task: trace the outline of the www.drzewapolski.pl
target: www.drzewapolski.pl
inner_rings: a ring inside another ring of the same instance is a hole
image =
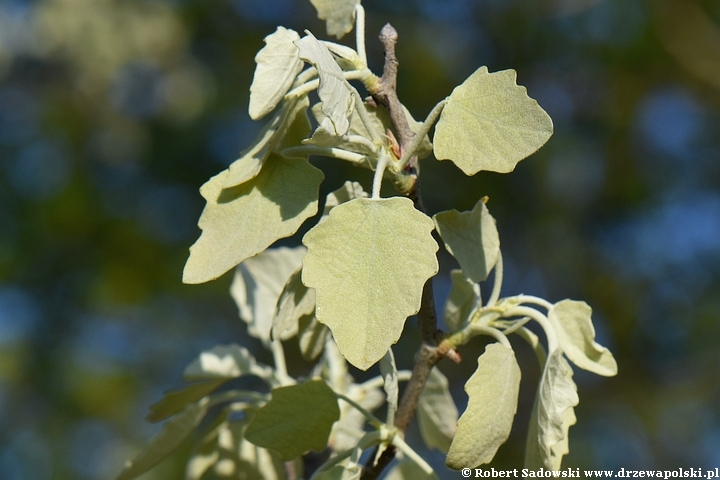
[[[707,480],[720,478],[720,467],[713,469],[691,468],[680,468],[672,470],[627,470],[622,467],[619,471],[595,470],[584,470],[568,468],[556,471],[543,469],[535,470],[527,469],[497,470],[493,468],[486,470],[478,468],[473,469],[467,468],[461,470],[462,476],[466,478],[581,478],[653,478],[667,480],[674,478],[703,478]]]

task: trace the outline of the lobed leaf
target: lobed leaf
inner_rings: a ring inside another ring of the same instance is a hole
[[[406,198],[395,197],[386,199],[355,199],[333,208],[327,220],[317,225],[304,236],[303,242],[309,249],[303,261],[303,284],[316,289],[316,314],[318,321],[325,324],[330,328],[343,356],[356,367],[365,370],[378,361],[399,338],[407,317],[418,312],[424,283],[438,271],[436,252],[438,247],[431,234],[433,224],[429,218],[414,208],[412,201]]]
[[[273,389],[271,400],[256,412],[245,431],[245,438],[256,445],[278,451],[285,461],[294,459],[308,450],[322,451],[326,447],[331,428],[334,422],[339,419],[340,413],[335,394],[323,380],[316,379],[299,384]]]
[[[446,248],[458,261],[465,277],[474,283],[486,280],[490,272],[497,262],[500,249],[499,237],[494,218],[490,214],[482,198],[477,202],[472,211],[466,212],[459,212],[455,210],[446,211],[436,214],[433,218],[438,232],[444,243]]]
[[[311,64],[318,70],[319,79],[318,95],[322,103],[322,111],[330,119],[332,127],[331,133],[338,136],[345,135],[349,127],[349,119],[352,114],[354,105],[354,96],[349,84],[345,79],[343,72],[326,46],[317,40],[311,33],[307,32],[306,36],[294,42],[298,49],[300,58]]]
[[[335,36],[339,39],[352,30],[354,25],[356,13],[355,12],[355,6],[360,4],[360,0],[311,0],[311,2],[318,12],[318,18],[326,21],[327,33]]]
[[[163,425],[162,430],[151,440],[149,445],[134,460],[126,462],[125,468],[115,480],[128,480],[133,479],[148,471],[170,455],[173,451],[179,447],[192,432],[206,414],[207,408],[207,398],[202,401],[189,405],[180,413]]]
[[[362,467],[356,463],[349,461],[347,465],[336,465],[326,470],[318,470],[311,478],[311,480],[360,480],[362,473]]]
[[[244,260],[261,252],[277,240],[292,235],[305,220],[317,212],[317,203],[319,185],[323,178],[323,173],[303,159],[287,159],[271,153],[259,175],[237,187],[222,189],[227,170],[213,177],[201,188],[201,192],[208,202],[199,220],[199,225],[203,232],[191,249],[183,274],[183,283],[202,283],[218,277]]]
[[[310,103],[306,96],[289,99],[284,102],[281,110],[263,128],[251,146],[242,152],[239,159],[233,162],[228,168],[223,180],[222,188],[230,188],[240,185],[256,177],[259,173],[264,163],[272,152],[281,153],[284,148],[300,145],[309,132],[311,128],[306,111]],[[209,201],[215,198],[205,198]]]
[[[536,101],[529,97],[525,88],[516,84],[516,72],[511,69],[489,74],[487,67],[481,67],[464,82],[453,90],[436,126],[434,140],[434,152],[438,160],[450,159],[468,176],[483,170],[504,173],[511,172],[519,162],[539,149],[551,137],[553,130],[552,120]]]
[[[269,345],[277,307],[282,293],[292,276],[301,266],[301,262],[306,250],[303,246],[293,248],[282,247],[267,250],[242,262],[236,270],[230,292],[238,307],[240,316],[248,325],[248,333]],[[296,324],[289,326],[289,330],[280,332],[276,338],[286,339],[296,334],[297,328]],[[284,314],[290,315],[294,312],[285,310]]]
[[[581,368],[603,376],[613,376],[617,374],[617,364],[611,352],[606,348],[595,342],[595,331],[591,320],[592,310],[586,302],[566,300],[557,303],[549,310],[548,317],[556,332],[560,346],[568,359]]]
[[[454,401],[449,391],[448,379],[435,367],[431,371],[424,388],[420,396],[417,409],[418,419],[421,434],[425,443],[428,448],[436,448],[442,452],[447,454],[455,434],[458,418],[458,411]]]
[[[514,416],[516,412],[521,374],[513,350],[497,343],[487,345],[484,353],[478,359],[478,368],[465,385],[465,389],[469,397],[468,406],[458,421],[456,434],[450,447],[446,461],[447,466],[453,469],[471,468],[491,461],[500,445],[506,441],[510,433]]]
[[[481,300],[479,285],[466,279],[461,270],[455,269],[450,272],[451,282],[451,287],[449,296],[445,306],[444,317],[445,322],[451,332],[457,331],[461,328],[468,322],[471,315],[478,306]]]
[[[551,470],[559,470],[561,466],[562,456],[568,452],[568,429],[576,420],[573,409],[579,402],[576,385],[572,379],[573,373],[571,368],[563,357],[561,349],[557,349],[548,355],[540,382],[530,422],[526,446],[525,467],[535,469],[542,467]]]
[[[250,89],[249,112],[250,116],[253,120],[258,120],[273,110],[286,94],[303,67],[303,63],[299,58],[297,48],[293,42],[301,38],[294,30],[278,27],[274,33],[266,36],[264,40],[266,44],[255,56],[256,67]]]

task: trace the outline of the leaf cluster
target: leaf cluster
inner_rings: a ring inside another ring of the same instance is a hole
[[[385,85],[367,67],[364,43],[364,12],[358,0],[312,0],[331,35],[343,36],[357,24],[357,50],[278,26],[255,58],[257,64],[250,92],[249,114],[254,119],[271,117],[258,136],[234,163],[204,184],[199,191],[207,203],[199,221],[201,235],[192,248],[182,277],[185,283],[204,283],[235,269],[231,292],[249,332],[273,352],[274,366],[259,364],[246,348],[231,343],[202,353],[185,371],[186,388],[170,392],[150,409],[149,422],[168,419],[158,437],[117,477],[121,480],[133,478],[150,469],[196,431],[195,447],[187,465],[186,479],[199,479],[210,472],[218,478],[296,478],[305,452],[329,450],[329,459],[312,475],[312,479],[358,479],[367,469],[360,463],[364,450],[399,452],[400,460],[387,478],[436,478],[432,468],[404,441],[399,416],[415,410],[426,446],[446,452],[449,468],[470,468],[489,462],[508,437],[516,412],[521,371],[507,336],[517,334],[534,348],[542,369],[528,435],[525,465],[557,470],[568,449],[568,429],[576,420],[577,391],[568,362],[600,375],[616,375],[617,368],[611,352],[596,343],[589,305],[567,299],[555,304],[527,295],[501,298],[502,258],[496,225],[483,197],[470,212],[444,211],[431,217],[417,207],[418,160],[429,155],[450,160],[469,176],[484,170],[505,173],[543,145],[553,132],[551,119],[517,82],[514,70],[491,73],[483,66],[438,104],[424,122],[417,122],[401,104],[397,110],[362,99],[350,80],[359,80],[373,96]],[[399,340],[407,319],[422,309],[423,293],[438,270],[436,233],[461,267],[451,272],[452,288],[444,310],[448,332],[434,333],[435,351],[452,358],[456,348],[479,334],[496,339],[477,360],[477,369],[464,386],[470,401],[460,416],[442,372],[429,363],[416,397],[399,395],[399,383],[418,381],[417,372],[398,371],[391,346]],[[278,240],[293,235],[318,209],[322,172],[309,162],[312,155],[321,155],[375,171],[372,193],[350,180],[325,198],[323,215],[295,248],[269,248]],[[287,375],[282,342],[296,339],[303,356],[316,365],[305,379]],[[228,381],[250,375],[261,378],[270,394],[227,388]],[[378,363],[379,376],[358,384],[348,371],[349,364],[365,371]],[[390,178],[404,195],[381,197],[382,178]],[[494,269],[494,282],[488,300],[483,302],[479,288]],[[525,323],[535,320],[546,333],[547,349]],[[398,114],[413,133],[398,143]],[[372,412],[386,402],[386,420],[382,421]],[[315,90],[320,100],[313,105],[308,95]]]

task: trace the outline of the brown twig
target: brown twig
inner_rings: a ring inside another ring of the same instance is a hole
[[[437,318],[431,278],[423,287],[421,306],[417,316],[422,339],[422,343],[416,357],[412,375],[403,393],[395,418],[395,427],[400,435],[404,435],[412,419],[415,415],[420,395],[434,365],[447,354],[447,348],[437,348],[443,335],[437,328]],[[394,131],[394,135],[403,154],[409,148],[415,135],[410,128],[396,91],[398,67],[399,63],[395,55],[395,47],[398,37],[397,31],[389,24],[385,24],[379,36],[385,50],[385,63],[382,77],[369,90],[375,102],[384,106],[388,111]],[[409,160],[404,171],[410,177],[410,181],[403,182],[402,192],[411,199],[418,210],[426,213],[420,193],[420,184],[418,176],[417,155]],[[391,445],[375,460],[378,451],[377,447],[363,469],[362,480],[375,480],[395,456],[396,450]]]

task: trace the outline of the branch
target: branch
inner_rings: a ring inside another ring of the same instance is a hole
[[[432,369],[444,356],[449,354],[448,348],[438,348],[438,344],[443,338],[442,332],[438,331],[435,302],[431,278],[423,286],[420,310],[417,315],[422,339],[422,343],[416,357],[412,375],[403,393],[396,415],[394,425],[399,435],[403,436],[416,412],[419,398]],[[388,109],[395,136],[400,146],[402,156],[412,145],[415,135],[409,127],[408,122],[396,92],[397,81],[398,61],[395,55],[395,47],[398,37],[397,31],[388,23],[379,34],[385,50],[385,62],[383,76],[368,88],[374,100]],[[420,194],[420,183],[418,178],[417,155],[413,155],[407,162],[404,169],[409,181],[403,183],[400,190],[411,199],[418,210],[426,213]],[[378,446],[363,467],[362,480],[375,480],[396,455],[396,447],[391,445],[378,456]]]

